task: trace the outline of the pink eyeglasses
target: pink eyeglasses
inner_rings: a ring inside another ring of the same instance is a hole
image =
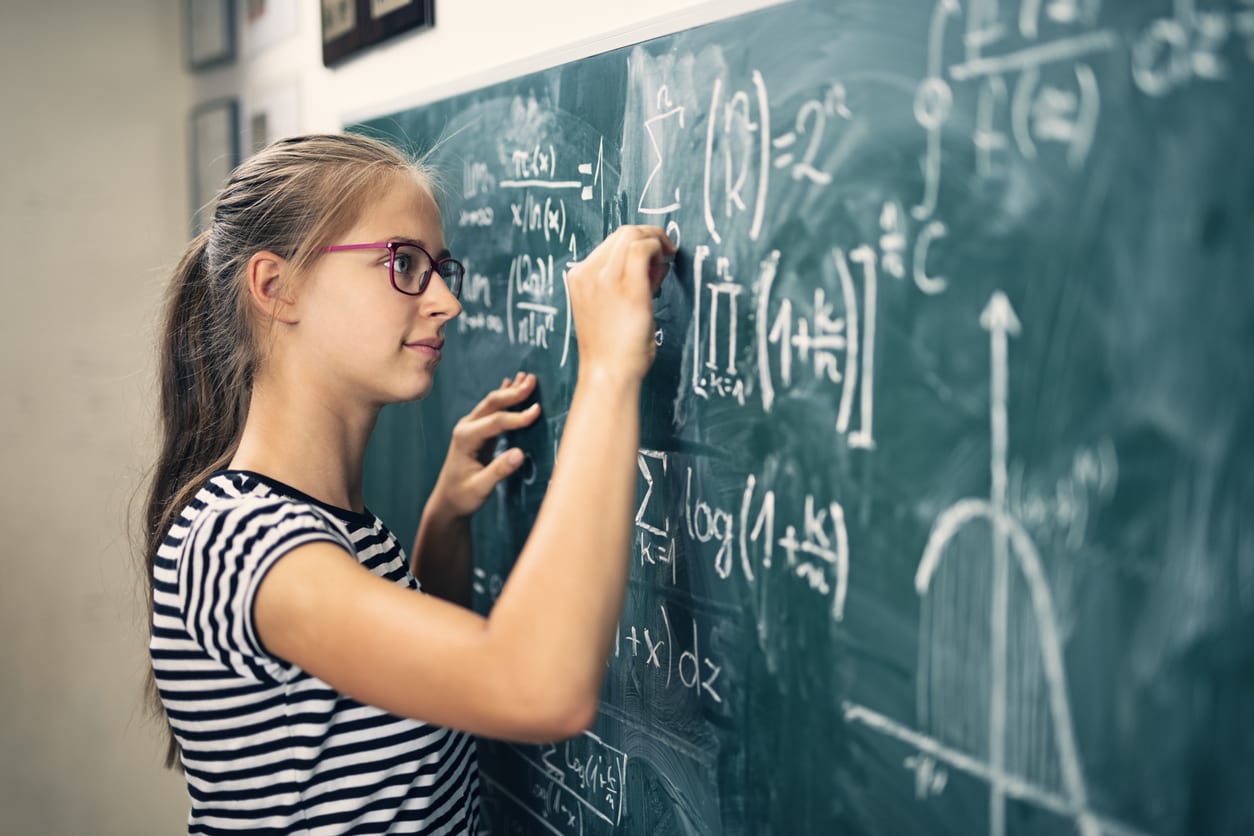
[[[390,252],[389,269],[391,284],[397,291],[410,296],[420,295],[427,289],[433,272],[440,275],[454,297],[460,298],[465,271],[463,264],[454,258],[446,257],[435,259],[422,247],[415,243],[387,242],[337,245],[322,248],[319,252],[332,252],[371,249],[386,249]]]

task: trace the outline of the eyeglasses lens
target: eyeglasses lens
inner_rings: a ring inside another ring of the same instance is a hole
[[[417,295],[425,291],[433,268],[432,261],[425,251],[413,245],[397,245],[394,251],[392,265],[392,281],[397,290],[410,295]],[[455,297],[459,297],[465,268],[454,259],[441,259],[435,268],[439,273],[450,291]]]

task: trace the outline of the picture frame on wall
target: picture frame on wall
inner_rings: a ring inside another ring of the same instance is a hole
[[[361,48],[360,37],[360,23],[357,0],[321,0],[323,60],[324,65],[330,66],[342,60]]]
[[[417,28],[426,28],[434,25],[434,0],[368,0],[369,13],[367,23],[367,39],[370,44],[376,44]]]
[[[185,41],[187,64],[192,71],[201,71],[233,62],[236,56],[235,16],[234,12],[235,0],[184,0]]]
[[[415,29],[434,26],[434,0],[322,0],[323,63],[331,66],[364,49]]]
[[[210,203],[240,160],[239,100],[234,98],[225,98],[202,103],[193,109],[190,119],[190,191],[192,202],[192,232],[197,234],[208,226],[210,219]]]

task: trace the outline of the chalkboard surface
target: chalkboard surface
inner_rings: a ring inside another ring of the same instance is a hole
[[[853,0],[784,5],[568,64],[355,126],[416,150],[432,146],[451,183],[444,217],[448,242],[470,273],[432,398],[384,413],[368,462],[368,503],[406,537],[412,533],[454,421],[507,374],[536,371],[545,420],[507,441],[525,447],[529,460],[476,518],[475,607],[488,611],[526,537],[549,477],[579,363],[563,281],[569,265],[620,223],[657,223],[680,241],[682,254],[656,305],[658,359],[645,388],[632,578],[593,731],[552,747],[482,744],[485,809],[492,833],[631,834],[1221,834],[1254,832],[1254,153],[1254,2],[1187,0]]]

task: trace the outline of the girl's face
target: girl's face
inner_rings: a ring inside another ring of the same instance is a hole
[[[421,398],[429,394],[440,358],[445,325],[463,310],[439,274],[434,271],[424,292],[417,296],[404,295],[392,286],[389,270],[390,251],[382,247],[322,253],[297,291],[298,324],[295,332],[305,377],[309,384],[321,386],[334,398],[346,397],[376,406]],[[417,244],[437,260],[447,255],[438,208],[426,188],[412,178],[399,176],[377,199],[365,208],[357,224],[332,245],[397,242]]]

